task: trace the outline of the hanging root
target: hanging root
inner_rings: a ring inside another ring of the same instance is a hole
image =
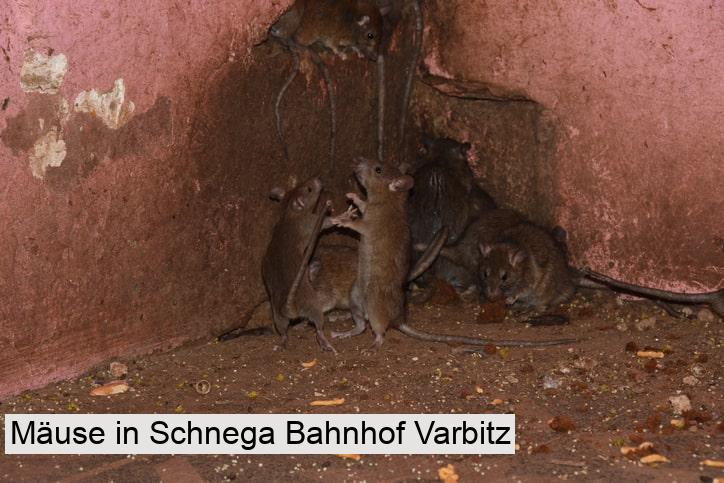
[[[377,137],[378,143],[377,156],[379,160],[384,161],[384,151],[385,103],[385,69],[384,54],[380,52],[377,58],[377,70],[378,92],[378,116]]]
[[[329,174],[333,173],[336,147],[336,102],[329,70],[317,53],[309,49],[312,60],[316,65],[319,70],[325,85],[325,88],[327,92],[330,114],[330,137],[329,160]]]
[[[288,148],[285,141],[283,133],[280,111],[280,106],[283,98],[288,88],[298,74],[300,61],[299,59],[299,55],[295,48],[290,46],[289,50],[292,56],[293,62],[292,68],[290,74],[283,85],[278,94],[275,103],[275,112],[277,135],[282,147],[284,155],[286,161],[289,161],[289,155]]]
[[[399,143],[404,143],[405,130],[410,98],[412,90],[413,79],[416,71],[422,47],[423,23],[419,0],[410,0],[415,18],[415,39],[414,48],[407,74],[407,77],[403,97],[402,111],[400,121]]]

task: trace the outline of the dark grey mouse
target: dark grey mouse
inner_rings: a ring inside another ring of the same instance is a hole
[[[413,244],[427,244],[429,237],[443,226],[448,226],[450,233],[446,246],[454,245],[461,239],[470,223],[484,213],[496,207],[493,199],[477,185],[466,160],[471,144],[458,142],[448,138],[434,138],[423,136],[424,152],[418,162],[419,167],[414,174],[415,184],[409,200],[408,214]],[[461,291],[474,284],[476,271],[467,272],[441,256],[436,262],[431,273],[442,279],[446,280]]]
[[[317,53],[321,51],[330,51],[343,59],[353,53],[373,60],[377,58],[379,41],[382,28],[381,12],[371,0],[299,0],[270,28],[270,35],[288,48],[293,58],[293,65],[289,76],[285,81],[275,100],[275,112],[277,132],[284,151],[285,158],[289,159],[288,150],[284,137],[281,123],[280,106],[286,90],[297,75],[299,68],[299,53],[306,52],[317,66],[324,80],[329,102],[330,116],[330,152],[329,171],[333,171],[335,154],[336,118],[335,98],[328,69]]]
[[[515,210],[492,209],[472,220],[457,241],[442,248],[439,259],[435,265],[435,276],[445,280],[458,290],[465,291],[472,287],[477,288],[480,284],[478,276],[479,263],[481,255],[479,247],[480,243],[493,243],[502,232],[524,222],[525,218]],[[423,243],[417,243],[414,247],[417,252],[425,250],[427,245]]]
[[[423,140],[425,151],[413,176],[415,184],[410,196],[408,208],[408,217],[413,243],[428,243],[433,234],[438,232],[442,226],[447,226],[449,230],[448,245],[453,244],[459,239],[472,220],[482,213],[495,208],[495,201],[477,185],[467,162],[467,156],[470,149],[470,143],[461,143],[448,138],[432,138],[425,136]]]
[[[282,214],[274,226],[271,238],[262,261],[262,276],[269,299],[272,313],[273,326],[281,338],[280,346],[285,348],[287,341],[287,333],[290,321],[299,318],[306,318],[314,323],[319,344],[322,349],[335,351],[323,333],[323,314],[318,308],[320,304],[317,294],[305,274],[321,229],[330,205],[329,201],[320,204],[322,184],[318,178],[312,178],[287,193],[278,188],[272,192],[283,204]]]
[[[389,327],[394,327],[409,336],[428,341],[477,345],[491,344],[517,346],[543,346],[570,343],[572,339],[537,342],[511,340],[497,341],[458,336],[431,334],[414,329],[405,323],[405,293],[404,288],[408,271],[410,243],[410,233],[405,212],[407,193],[414,184],[413,178],[400,172],[398,168],[380,161],[358,158],[354,169],[356,177],[366,191],[367,199],[362,200],[354,194],[350,196],[361,214],[362,218],[356,218],[352,210],[331,219],[332,224],[352,229],[360,234],[357,275],[350,291],[349,303],[355,326],[352,330],[337,334],[338,338],[357,335],[363,332],[367,320],[376,336],[370,349],[378,349],[384,343],[384,335]]]

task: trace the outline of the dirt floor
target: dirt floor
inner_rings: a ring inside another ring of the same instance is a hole
[[[462,354],[445,345],[420,342],[391,331],[382,352],[368,357],[360,352],[372,341],[369,332],[352,340],[336,341],[339,356],[319,352],[312,328],[302,324],[292,329],[287,351],[272,352],[275,336],[246,337],[227,342],[203,341],[167,353],[121,361],[128,365],[129,392],[106,397],[91,397],[90,389],[111,379],[107,364],[77,379],[22,394],[0,404],[0,413],[60,412],[99,413],[309,413],[313,412],[386,413],[516,413],[518,449],[515,456],[362,456],[358,461],[334,456],[0,456],[0,479],[10,481],[312,481],[438,481],[438,470],[451,464],[461,481],[541,481],[566,480],[695,482],[724,478],[724,470],[704,466],[704,460],[724,460],[724,323],[709,312],[675,320],[650,303],[623,301],[609,293],[585,293],[563,308],[573,321],[568,326],[530,327],[509,317],[497,306],[463,302],[444,290],[438,290],[430,302],[410,306],[410,321],[422,329],[497,338],[545,339],[574,336],[581,341],[572,345],[541,349],[500,349],[490,346],[481,354]],[[676,413],[669,398],[685,395],[692,407],[682,415]],[[343,405],[330,408],[309,407],[311,400],[345,398]],[[192,384],[204,378],[212,384],[207,395],[198,394]],[[664,456],[670,461],[651,465],[639,459],[651,453]],[[260,309],[250,325],[268,324],[267,307]],[[641,357],[637,351],[661,351],[661,359]],[[344,319],[327,324],[339,328],[352,322]],[[301,363],[315,360],[316,364],[306,369]]]

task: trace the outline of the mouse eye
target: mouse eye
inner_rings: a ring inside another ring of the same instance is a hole
[[[312,188],[308,186],[307,188],[307,192],[310,193],[312,192]]]
[[[375,38],[374,34],[372,32],[368,32],[367,34],[367,38],[371,40]]]
[[[501,273],[500,277],[502,281],[506,281],[508,277],[508,276],[507,272],[501,272]]]
[[[490,275],[490,269],[488,268],[486,268],[483,273],[485,278],[488,278]]]
[[[375,173],[380,174],[382,173],[382,168],[379,166],[378,165],[375,169]]]

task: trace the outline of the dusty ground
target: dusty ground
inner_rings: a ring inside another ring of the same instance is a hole
[[[363,456],[357,461],[330,456],[0,456],[0,478],[9,481],[218,481],[241,480],[280,481],[373,481],[438,480],[438,469],[451,463],[462,481],[543,481],[555,479],[641,481],[707,481],[724,477],[724,470],[704,467],[703,460],[724,460],[723,324],[721,320],[673,319],[648,302],[622,302],[610,294],[585,294],[564,309],[572,319],[570,326],[530,327],[509,318],[494,307],[462,302],[439,294],[431,303],[410,306],[410,320],[423,329],[500,338],[542,339],[575,336],[581,342],[557,348],[496,350],[489,346],[486,354],[456,354],[449,346],[412,341],[396,331],[389,334],[384,350],[376,356],[365,356],[359,351],[371,342],[369,332],[356,339],[336,342],[338,357],[318,351],[312,328],[301,325],[292,330],[289,350],[272,353],[273,336],[244,338],[224,343],[204,341],[168,353],[128,360],[130,392],[108,397],[90,397],[90,388],[111,378],[105,365],[81,378],[46,387],[0,403],[0,412],[237,413],[375,412],[478,413],[513,412],[517,415],[517,441],[520,447],[515,456]],[[654,467],[640,463],[639,456],[623,457],[621,446],[636,446],[644,442],[653,442],[653,451],[671,460]],[[686,394],[694,409],[683,416],[675,415],[669,397]],[[311,408],[311,400],[344,397],[345,404],[332,408]],[[638,357],[635,350],[648,348],[664,351],[663,358],[655,360]],[[209,395],[198,395],[191,383],[206,378],[213,384]],[[554,431],[548,421],[557,416],[570,430]],[[251,324],[266,324],[266,310],[262,309]],[[300,362],[318,360],[312,368],[304,369]],[[351,322],[343,320],[328,324],[338,327]],[[670,420],[681,419],[678,430]]]

